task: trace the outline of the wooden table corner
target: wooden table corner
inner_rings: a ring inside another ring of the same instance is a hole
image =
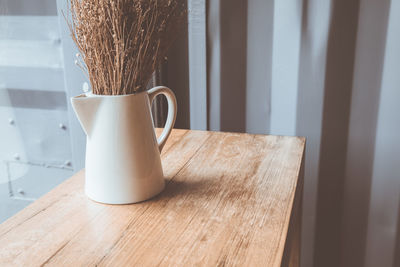
[[[0,225],[0,266],[158,266],[299,266],[300,254],[301,201],[303,183],[305,138],[299,137],[260,135],[174,129],[161,155],[165,179],[167,184],[165,190],[153,199],[140,203],[128,205],[106,205],[91,201],[84,195],[84,170],[79,172],[17,214]]]

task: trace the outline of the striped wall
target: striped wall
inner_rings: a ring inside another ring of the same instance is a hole
[[[398,1],[347,0],[293,0],[289,1],[257,0],[221,0],[217,1],[191,0],[190,5],[197,8],[189,13],[189,49],[190,107],[181,112],[190,116],[190,126],[202,129],[285,135],[299,135],[307,137],[307,142],[302,235],[302,266],[399,266],[400,231],[399,224],[400,161],[397,137],[400,130],[399,79],[400,62],[399,53],[400,41],[399,28],[400,6]],[[200,44],[205,41],[206,49]],[[204,116],[208,120],[205,127]]]

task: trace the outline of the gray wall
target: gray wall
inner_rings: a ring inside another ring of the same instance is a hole
[[[191,14],[205,17],[207,23],[197,25],[206,29],[206,52],[196,51],[205,57],[207,86],[195,89],[207,92],[207,129],[226,131],[307,136],[307,142],[302,235],[302,266],[399,266],[400,230],[399,226],[400,161],[397,138],[400,127],[400,105],[396,105],[400,98],[399,27],[400,1],[353,0],[293,0],[289,1],[257,0],[218,0],[213,1],[191,0],[197,4],[206,3],[206,14]],[[189,59],[190,68],[197,71],[198,65],[192,66]],[[189,45],[189,55],[196,52]],[[190,111],[198,112],[197,107],[190,107]]]

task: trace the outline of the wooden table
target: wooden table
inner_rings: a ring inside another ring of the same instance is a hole
[[[165,191],[153,199],[142,203],[129,205],[104,205],[88,200],[83,192],[84,180],[84,171],[79,172],[59,186],[5,222],[0,225],[0,266],[37,266],[41,265],[64,266],[90,266],[94,265],[123,266],[191,266],[195,265],[206,266],[263,266],[298,265],[299,251],[300,204],[302,183],[301,172],[305,142],[304,138],[181,130],[174,130],[162,153],[163,168],[167,183]]]

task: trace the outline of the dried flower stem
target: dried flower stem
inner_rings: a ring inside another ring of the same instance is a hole
[[[168,49],[176,37],[186,14],[185,0],[68,0],[70,4],[69,8],[71,13],[69,24],[71,35],[81,54],[77,59],[77,64],[88,76],[94,94],[115,95],[130,94],[144,90],[152,74],[164,59]]]

